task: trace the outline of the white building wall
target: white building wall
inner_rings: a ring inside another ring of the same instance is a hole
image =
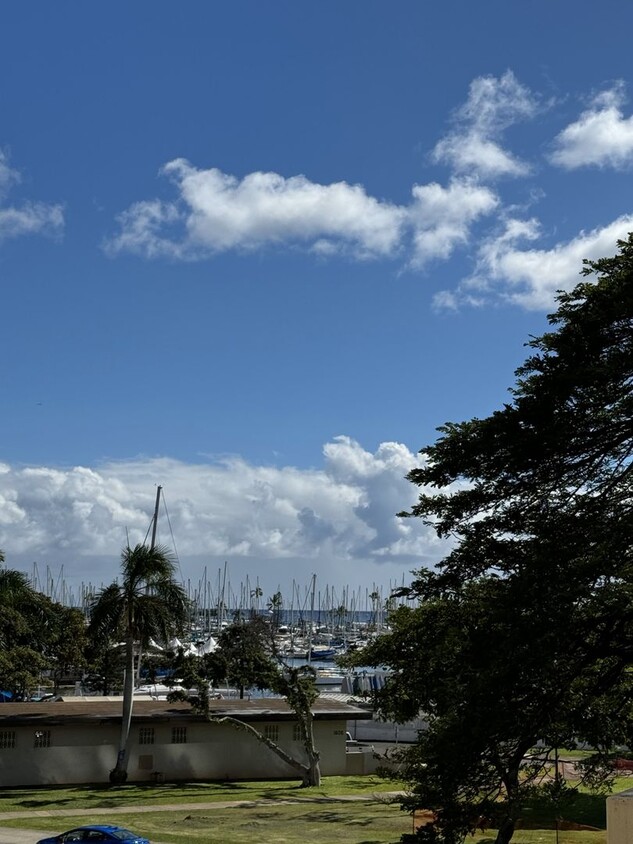
[[[298,776],[295,771],[255,737],[227,725],[196,722],[160,722],[154,723],[132,724],[128,770],[130,782],[150,782],[157,779],[178,780],[268,779]],[[119,731],[117,725],[85,725],[66,726],[15,727],[15,747],[0,749],[0,787],[73,784],[106,782],[116,760]],[[325,720],[314,723],[315,743],[321,755],[321,770],[324,775],[344,774],[346,769],[345,748],[345,721]],[[279,731],[279,744],[289,752],[302,753],[301,743],[293,741],[293,723],[287,721],[265,722]],[[35,733],[50,730],[50,747],[36,747]],[[172,743],[172,727],[186,727],[186,743]],[[153,743],[140,743],[141,739],[148,740],[151,736],[140,731],[153,728]],[[256,729],[264,729],[264,723],[256,723]]]

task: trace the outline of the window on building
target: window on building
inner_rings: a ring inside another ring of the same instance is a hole
[[[51,730],[36,730],[34,734],[34,748],[46,748],[50,747],[51,734]]]
[[[0,749],[15,749],[15,731],[3,730],[0,733]]]
[[[293,741],[298,742],[303,741],[303,737],[300,726],[299,724],[293,724]]]
[[[154,727],[145,727],[139,729],[139,745],[154,745]]]
[[[272,741],[277,742],[279,741],[279,729],[278,725],[265,725],[263,732],[264,737]]]
[[[187,743],[187,728],[182,726],[178,727],[172,727],[172,736],[171,740],[173,744]]]

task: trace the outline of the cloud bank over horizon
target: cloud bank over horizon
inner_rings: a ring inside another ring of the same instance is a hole
[[[349,560],[349,571],[366,572],[409,570],[440,558],[442,545],[433,532],[416,519],[400,519],[396,514],[414,504],[418,491],[404,477],[422,459],[400,443],[384,442],[372,453],[350,438],[340,435],[324,446],[322,469],[250,465],[238,455],[192,465],[167,458],[146,458],[108,463],[91,468],[14,467],[0,464],[0,543],[10,567],[13,559],[63,564],[68,574],[90,571],[108,581],[112,567],[103,568],[103,559],[117,561],[124,544],[145,541],[153,510],[156,485],[164,486],[168,519],[159,519],[159,541],[172,546],[171,530],[184,571],[188,559],[233,560],[264,561],[280,573],[288,562],[289,577],[309,576],[310,572]],[[345,575],[334,565],[332,577]]]

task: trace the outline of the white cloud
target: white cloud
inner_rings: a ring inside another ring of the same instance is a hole
[[[248,174],[240,180],[217,169],[198,170],[182,158],[167,163],[162,172],[170,178],[178,191],[178,203],[142,202],[135,204],[119,217],[121,232],[106,245],[110,252],[129,251],[149,257],[164,255],[180,258],[197,258],[232,249],[254,249],[269,245],[303,245],[320,252],[348,250],[358,257],[390,256],[399,245],[406,213],[403,209],[369,196],[362,187],[343,182],[323,185],[312,182],[302,175],[287,178],[275,173],[256,172]]]
[[[436,183],[412,186],[412,203],[399,206],[380,201],[368,195],[362,187],[339,183],[319,186],[302,176],[286,178],[274,173],[252,173],[239,180],[216,169],[198,170],[179,158],[162,168],[175,184],[179,195],[174,203],[152,200],[136,203],[119,216],[120,233],[105,245],[110,254],[126,251],[152,258],[197,259],[231,249],[255,249],[273,245],[301,245],[326,258],[344,250],[361,259],[391,256],[402,251],[412,238],[412,266],[419,266],[434,258],[448,259],[456,247],[468,241],[472,222],[497,208],[498,199],[490,190],[465,180],[454,180],[445,188]]]
[[[8,206],[0,205],[0,241],[28,234],[42,234],[52,236],[59,234],[63,228],[64,222],[63,211],[61,205],[52,205],[39,202],[26,202],[19,206]],[[20,181],[20,175],[18,171],[10,167],[7,156],[0,149],[0,203],[5,201],[10,189]]]
[[[633,116],[625,118],[622,111],[622,106],[625,100],[623,82],[595,97],[590,108],[581,114],[578,120],[565,128],[554,140],[554,150],[549,158],[552,163],[569,170],[585,166],[609,167],[619,169],[630,167],[633,163]]]
[[[400,443],[383,443],[373,454],[348,437],[338,437],[324,447],[324,468],[303,471],[292,467],[255,466],[236,456],[209,464],[191,465],[168,459],[143,459],[108,464],[95,468],[8,467],[0,475],[0,544],[10,566],[15,558],[64,565],[68,576],[93,571],[93,577],[107,582],[116,570],[119,553],[129,535],[131,544],[145,539],[150,520],[157,483],[164,486],[170,521],[185,577],[189,559],[252,560],[254,574],[264,564],[288,562],[291,577],[318,569],[328,561],[338,561],[343,579],[347,562],[364,561],[370,566],[389,564],[405,571],[440,557],[440,545],[432,531],[416,519],[398,519],[396,513],[411,506],[417,498],[417,491],[404,477],[421,459]],[[165,518],[159,524],[159,541],[173,544]]]
[[[456,291],[439,294],[435,300],[438,307],[456,307],[461,304],[480,305],[500,300],[518,305],[529,310],[550,310],[555,303],[555,295],[558,290],[571,290],[581,279],[580,274],[584,259],[594,260],[614,254],[618,240],[625,240],[633,229],[633,215],[623,215],[604,227],[587,232],[582,231],[573,239],[548,249],[520,248],[519,244],[526,241],[535,242],[542,234],[537,220],[508,220],[503,234],[486,240],[480,247],[478,265],[475,274],[461,283]]]
[[[117,217],[121,230],[118,236],[107,244],[107,250],[112,253],[126,251],[152,258],[164,257],[185,258],[184,249],[176,242],[162,236],[162,229],[183,220],[183,216],[175,204],[153,200],[137,202]]]
[[[20,179],[19,172],[9,166],[8,159],[1,149],[0,151],[0,199],[4,199],[10,189],[14,184],[19,183]]]
[[[412,186],[412,203],[400,206],[371,197],[362,186],[342,182],[323,185],[312,182],[303,175],[286,178],[276,173],[252,172],[240,179],[214,168],[199,170],[183,159],[176,159],[163,166],[161,173],[169,178],[178,193],[174,201],[147,200],[136,203],[118,216],[119,232],[105,244],[110,255],[125,251],[151,258],[197,259],[228,250],[252,250],[274,245],[301,246],[325,257],[344,250],[358,258],[388,257],[400,252],[412,238],[411,266],[420,266],[434,258],[447,259],[458,245],[468,243],[472,222],[496,209],[500,201],[493,192],[466,179],[453,179],[446,188],[436,183]],[[509,72],[500,79],[484,78],[473,81],[469,101],[460,112],[460,119],[468,123],[468,145],[464,147],[461,133],[445,139],[445,146],[457,143],[464,170],[477,170],[498,174],[525,169],[488,138],[535,107],[529,93]]]
[[[437,183],[425,185],[416,185],[413,189],[414,203],[410,209],[410,218],[414,229],[413,238],[413,256],[411,262],[412,266],[420,266],[432,258],[448,259],[457,246],[467,243],[470,236],[470,227],[479,217],[489,214],[497,208],[499,201],[496,195],[487,188],[465,181],[454,180],[446,189]]]
[[[529,166],[501,147],[498,143],[480,136],[474,131],[462,134],[454,133],[439,141],[434,150],[434,159],[438,162],[446,162],[451,164],[456,172],[464,174],[478,174],[486,178],[493,178],[503,176],[517,177],[527,175],[530,170]]]
[[[62,230],[64,223],[63,211],[61,206],[53,206],[42,203],[26,203],[18,208],[0,208],[0,240],[7,239],[29,234],[42,234],[53,236],[57,234]]]
[[[410,203],[398,205],[370,196],[363,186],[345,183],[317,184],[302,176],[285,177],[276,173],[252,172],[239,179],[216,168],[198,169],[180,157],[168,163],[160,172],[171,180],[175,193],[172,201],[150,200],[138,202],[119,215],[120,231],[105,246],[112,255],[126,250],[149,258],[162,257],[188,261],[231,250],[252,250],[270,247],[302,248],[326,258],[342,252],[359,259],[399,257],[409,269],[420,269],[433,260],[445,260],[472,242],[474,225],[479,222],[479,248],[474,272],[453,291],[442,291],[435,296],[435,307],[454,309],[464,304],[481,308],[497,299],[534,309],[551,307],[557,289],[568,288],[577,281],[583,258],[614,252],[616,238],[627,233],[629,216],[550,248],[523,248],[526,241],[534,245],[542,236],[537,221],[510,219],[524,213],[538,191],[532,187],[531,199],[504,206],[500,194],[481,183],[482,178],[526,175],[531,167],[502,146],[502,132],[519,121],[530,120],[546,105],[509,71],[499,77],[483,76],[472,81],[466,102],[455,113],[453,130],[437,143],[432,157],[450,164],[455,173],[446,186],[434,182],[413,185]],[[624,120],[621,110],[623,87],[619,84],[595,98],[590,111],[559,135],[553,161],[569,167],[591,162],[621,166],[633,156],[633,118]],[[482,230],[481,221],[486,217],[493,219],[487,231]],[[306,514],[305,521],[314,527],[319,523]],[[498,225],[506,226],[499,236]]]
[[[502,176],[524,176],[530,171],[529,165],[502,148],[498,140],[503,131],[518,121],[531,119],[538,111],[538,102],[527,87],[519,83],[511,70],[499,78],[491,76],[479,77],[471,83],[467,101],[455,114],[456,128],[436,144],[432,158],[437,162],[445,162],[452,166],[457,173],[477,175],[486,178],[494,178]]]

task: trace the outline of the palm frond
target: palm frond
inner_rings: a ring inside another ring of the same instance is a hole
[[[137,544],[134,548],[126,547],[121,556],[121,566],[124,584],[128,586],[130,591],[134,591],[144,585],[148,585],[157,580],[173,578],[176,570],[174,559],[169,550],[163,546],[156,546],[152,549],[145,545]]]
[[[123,587],[116,583],[114,583],[103,589],[96,595],[89,608],[89,635],[111,638],[118,638],[125,621],[127,606]]]

